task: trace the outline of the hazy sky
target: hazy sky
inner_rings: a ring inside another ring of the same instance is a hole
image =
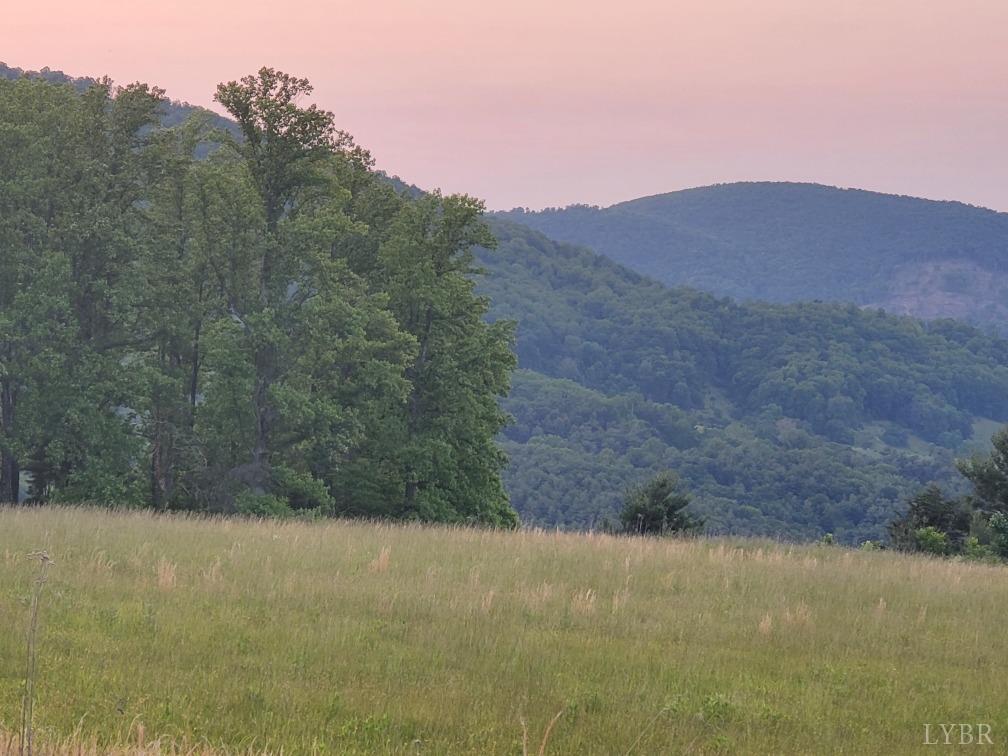
[[[141,80],[162,85],[173,98],[210,106],[215,85],[268,65],[309,78],[316,85],[315,101],[336,113],[338,123],[373,151],[379,166],[422,186],[476,194],[494,208],[612,202],[692,186],[739,180],[800,180],[964,201],[1008,211],[1008,0],[424,0],[269,0],[50,0],[5,3],[0,16],[0,61],[24,68],[52,67],[76,75],[109,75],[118,82]]]

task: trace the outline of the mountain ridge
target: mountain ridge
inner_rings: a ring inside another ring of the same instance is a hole
[[[853,186],[845,186],[814,181],[768,180],[745,180],[717,182],[664,192],[659,192],[613,203],[609,205],[590,205],[599,209],[608,209],[678,194],[685,194],[731,186],[752,187],[771,186],[798,187],[862,194],[895,199],[954,205],[984,211],[998,215],[1008,215],[1005,211],[1000,211],[984,206],[951,199],[939,199],[917,195],[876,190]]]
[[[843,301],[926,318],[953,317],[1005,333],[1008,329],[1008,214],[951,200],[930,200],[850,188],[792,182],[735,182],[648,196],[602,208],[583,205],[533,212],[518,210],[495,214],[534,228],[557,240],[583,245],[666,284],[690,286],[745,301],[760,300],[783,303],[812,300]]]

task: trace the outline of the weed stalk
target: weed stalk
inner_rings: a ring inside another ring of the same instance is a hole
[[[20,756],[31,756],[33,751],[32,731],[34,692],[36,673],[36,647],[38,623],[39,601],[42,590],[47,580],[48,568],[54,563],[45,550],[29,554],[29,558],[37,560],[39,564],[39,569],[32,592],[27,643],[27,654],[21,728]]]

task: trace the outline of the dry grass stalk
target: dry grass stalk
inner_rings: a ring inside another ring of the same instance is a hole
[[[220,583],[222,579],[222,562],[220,556],[217,556],[211,564],[200,572],[202,579],[208,583]]]
[[[33,752],[33,733],[32,726],[33,720],[34,690],[36,674],[36,653],[39,601],[42,590],[47,580],[47,572],[53,561],[45,550],[28,554],[29,558],[39,560],[39,572],[35,582],[31,600],[29,628],[27,642],[27,654],[24,696],[22,706],[22,716],[20,746],[20,754],[30,756]]]
[[[546,748],[552,732],[557,722],[563,714],[563,708],[554,715],[554,716],[548,725],[545,731],[536,756],[543,756],[546,752]],[[523,717],[521,723],[523,731],[522,742],[522,749],[523,756],[529,756],[528,743],[528,728],[527,723]]]
[[[496,594],[495,590],[491,589],[485,594],[483,596],[481,600],[481,608],[484,613],[489,613],[493,606]]]
[[[388,570],[390,563],[390,548],[387,546],[383,546],[375,560],[372,561],[369,566],[372,572],[384,572]]]
[[[669,712],[670,708],[667,704],[654,716],[640,732],[637,738],[624,753],[624,756],[629,756],[638,746],[644,739],[648,735],[652,732],[656,724],[661,717]]]
[[[177,568],[175,564],[161,557],[157,563],[156,567],[157,583],[159,588],[166,591],[175,588],[177,577]]]
[[[593,589],[586,589],[583,591],[578,591],[573,594],[571,602],[571,608],[575,613],[587,615],[594,613],[596,604],[597,594]]]
[[[806,626],[811,624],[811,609],[803,600],[793,609],[785,609],[784,616],[785,623],[791,625],[799,625]]]
[[[220,750],[204,743],[192,745],[159,739],[145,741],[143,732],[137,732],[137,742],[111,745],[101,745],[95,737],[85,738],[74,736],[59,741],[43,741],[35,744],[34,756],[223,756],[227,753],[231,756],[273,756],[284,752],[265,749],[256,750],[252,747],[241,750]],[[21,740],[18,735],[0,730],[0,756],[19,756],[26,751],[21,750]]]

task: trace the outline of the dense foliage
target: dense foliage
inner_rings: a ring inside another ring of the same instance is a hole
[[[979,454],[959,461],[958,468],[973,489],[970,494],[949,498],[940,487],[933,485],[915,495],[904,512],[889,524],[889,539],[895,548],[905,551],[918,551],[940,555],[962,555],[973,558],[999,557],[1008,560],[1008,426],[993,436],[991,453],[985,455]]]
[[[986,455],[977,454],[958,462],[959,470],[972,486],[972,491],[965,496],[949,497],[937,486],[931,485],[911,498],[905,511],[889,523],[889,539],[893,546],[903,551],[922,551],[939,555],[959,554],[974,558],[995,557],[1008,558],[1008,425],[993,435],[991,452]]]
[[[163,92],[143,85],[115,88],[106,80],[78,89],[32,77],[0,82],[0,404],[1,501],[89,500],[158,507],[272,513],[295,510],[512,525],[517,521],[499,480],[504,459],[493,443],[506,418],[498,407],[514,363],[510,326],[484,322],[488,302],[473,295],[471,247],[490,243],[480,203],[465,196],[406,198],[372,170],[371,156],[333,126],[333,114],[297,103],[311,88],[305,81],[265,68],[259,74],[219,86],[216,98],[238,123],[232,131],[217,130],[200,113],[172,128],[163,127]]]
[[[703,523],[689,512],[690,497],[682,488],[677,476],[670,472],[662,472],[646,482],[633,486],[628,490],[620,514],[620,528],[623,533],[642,535],[666,535],[687,533],[699,530]]]
[[[669,290],[586,250],[552,241],[529,229],[496,219],[492,226],[501,244],[482,261],[489,274],[480,286],[493,298],[492,316],[517,319],[520,370],[506,407],[517,419],[505,432],[512,463],[505,476],[513,501],[525,518],[534,522],[589,526],[618,510],[621,491],[629,484],[667,468],[678,472],[697,497],[697,507],[713,531],[816,537],[827,531],[849,541],[881,537],[891,516],[920,485],[936,480],[958,488],[952,457],[966,445],[985,442],[982,419],[1008,420],[1008,343],[952,321],[922,322],[847,305],[811,304],[792,305],[742,304],[689,290]]]
[[[739,183],[693,189],[638,199],[606,208],[579,205],[539,212],[514,211],[503,215],[562,241],[586,245],[637,271],[671,285],[685,285],[740,299],[788,302],[815,300],[852,302],[925,317],[957,317],[1008,333],[1008,215],[966,205],[807,184],[781,183]]]

